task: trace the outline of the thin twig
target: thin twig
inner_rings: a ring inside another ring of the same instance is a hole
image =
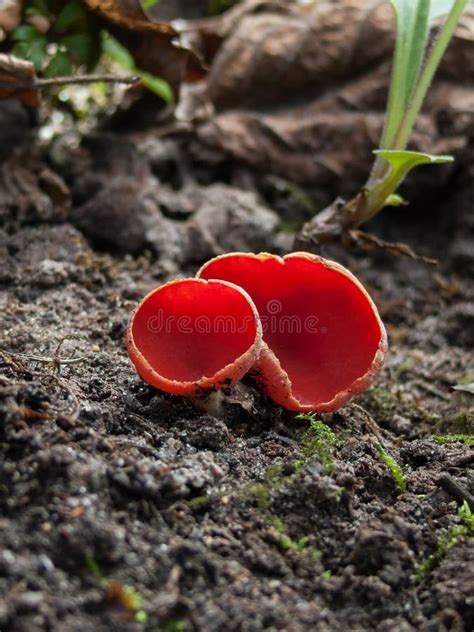
[[[384,447],[384,441],[377,423],[373,418],[368,411],[358,404],[353,402],[349,405],[354,409],[360,411],[365,417],[367,425],[382,447]]]
[[[78,364],[83,362],[87,359],[83,357],[71,358],[64,359],[58,358],[46,357],[27,354],[17,353],[16,352],[15,356],[21,359],[33,361],[45,364],[53,365],[57,363],[63,365],[69,365]]]
[[[40,89],[46,87],[52,87],[66,84],[77,85],[93,83],[99,82],[133,84],[141,79],[137,76],[127,76],[119,77],[107,74],[97,74],[95,75],[88,75],[68,76],[49,78],[35,78],[30,81],[20,82],[13,81],[11,82],[0,82],[0,89],[6,89],[19,90],[26,89]]]
[[[438,486],[442,488],[446,492],[455,500],[461,505],[465,500],[472,512],[474,509],[474,497],[465,489],[454,480],[450,475],[446,474],[442,474],[436,482]]]
[[[13,353],[0,350],[0,358],[8,365],[18,372],[26,372],[26,371],[40,380],[44,381],[49,380],[66,393],[70,403],[71,412],[55,411],[57,420],[65,422],[69,426],[73,426],[80,415],[81,406],[78,398],[69,384],[69,382],[62,379],[53,372],[44,373],[36,370],[31,371],[26,369],[21,363],[21,359],[18,354]],[[27,381],[22,384],[26,385]]]

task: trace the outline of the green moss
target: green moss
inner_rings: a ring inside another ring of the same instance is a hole
[[[270,490],[267,484],[263,482],[256,482],[252,481],[244,485],[240,490],[240,494],[243,499],[249,501],[254,501],[259,511],[264,512],[268,511],[270,506]]]
[[[138,610],[135,615],[135,620],[139,623],[146,623],[148,619],[148,616],[146,612],[142,610]]]
[[[100,570],[99,566],[97,562],[94,558],[86,558],[85,563],[86,566],[89,571],[93,576],[94,574],[95,579],[100,582],[103,582],[105,578]]]
[[[398,463],[395,460],[383,447],[381,444],[377,444],[377,449],[382,460],[389,468],[392,474],[395,483],[400,492],[404,492],[406,490],[407,482],[406,477]]]
[[[119,585],[124,598],[120,600],[122,604],[126,603],[126,608],[133,613],[133,616],[136,621],[140,623],[146,623],[148,619],[147,613],[143,610],[141,608],[143,604],[143,597],[132,585],[123,585],[118,582],[115,583]],[[107,587],[108,583],[107,577],[102,573],[98,564],[94,558],[86,558],[85,563],[87,568],[94,576],[99,583]]]
[[[439,444],[446,444],[459,442],[463,443],[467,445],[474,445],[474,437],[464,434],[449,434],[445,435],[437,435],[433,437],[434,441]]]
[[[305,464],[305,463],[303,459],[296,459],[293,461],[293,465],[295,473],[299,473],[303,468]]]
[[[474,380],[474,374],[472,373],[467,373],[460,377],[458,381],[458,385],[467,385],[473,382]]]
[[[281,465],[277,464],[272,464],[266,469],[264,477],[266,482],[270,485],[277,484],[281,482],[283,475],[283,470]]]
[[[185,632],[187,628],[186,622],[182,620],[175,620],[169,622],[163,626],[153,628],[152,632]]]
[[[270,507],[270,495],[271,489],[279,488],[285,481],[282,466],[278,464],[272,464],[265,471],[263,481],[252,481],[242,486],[240,490],[240,496],[245,499],[256,502],[257,508],[262,512],[267,512]]]
[[[310,426],[303,435],[301,443],[301,452],[306,457],[317,457],[319,461],[323,464],[326,474],[331,474],[334,468],[333,450],[342,445],[342,442],[329,426],[326,425],[313,414],[302,414],[297,416],[298,419],[302,419],[310,422]]]
[[[417,566],[416,577],[417,582],[423,581],[443,560],[451,549],[458,544],[459,540],[464,537],[474,538],[474,516],[468,504],[465,500],[458,511],[458,515],[465,524],[452,526],[448,533],[439,537],[435,552]]]
[[[211,500],[209,496],[203,495],[204,496],[200,496],[190,499],[188,502],[188,506],[193,509],[200,509],[205,507],[210,504]]]
[[[437,434],[455,434],[472,435],[473,431],[472,417],[471,420],[466,412],[459,412],[448,417],[439,422],[436,427]]]
[[[309,546],[310,536],[303,536],[297,540],[294,540],[286,534],[284,524],[280,518],[275,518],[270,523],[276,530],[280,537],[278,544],[282,550],[288,551],[289,550],[299,553],[305,553],[310,554],[316,559],[320,557],[320,552],[313,547]]]
[[[397,402],[394,396],[388,391],[379,387],[374,387],[368,391],[368,394],[372,400],[372,404],[376,411],[383,415],[387,415],[392,413],[396,410]]]

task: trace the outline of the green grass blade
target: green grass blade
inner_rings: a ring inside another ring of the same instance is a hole
[[[456,0],[443,28],[426,61],[425,66],[418,81],[412,97],[411,102],[401,123],[399,131],[394,142],[397,149],[404,149],[407,144],[417,116],[421,108],[435,73],[450,41],[455,29],[462,14],[466,8],[469,0]]]
[[[392,149],[397,131],[402,120],[410,97],[414,89],[423,59],[429,32],[429,20],[430,0],[391,0],[396,19],[396,40],[394,60],[392,71],[385,128],[381,144],[381,149]]]

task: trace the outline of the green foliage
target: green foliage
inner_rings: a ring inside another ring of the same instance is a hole
[[[373,407],[374,407],[378,414],[385,416],[390,414],[394,412],[397,406],[397,401],[395,397],[388,390],[377,387],[372,387],[368,392],[371,398],[371,403]]]
[[[13,55],[32,61],[36,70],[49,77],[67,75],[80,67],[90,71],[97,63],[101,54],[99,22],[80,0],[75,0],[65,3],[54,0],[30,0],[24,4],[22,22],[10,35]]]
[[[473,436],[473,425],[469,415],[465,412],[461,411],[446,417],[439,421],[436,425],[436,432],[441,435],[455,434],[462,435]]]
[[[375,205],[388,206],[399,206],[404,204],[400,197],[392,194],[404,179],[410,170],[419,165],[448,163],[453,161],[452,156],[444,155],[433,155],[419,152],[394,150],[377,150],[373,152],[377,157],[381,157],[390,164],[390,170],[387,176],[379,183],[374,185],[370,192],[372,201]]]
[[[407,482],[406,477],[398,463],[395,460],[383,447],[381,444],[377,444],[377,449],[382,460],[389,468],[395,483],[399,491],[402,492],[406,491]]]
[[[37,72],[47,77],[58,77],[69,76],[78,71],[85,71],[89,72],[95,68],[105,54],[141,80],[146,87],[167,102],[173,102],[173,93],[167,82],[136,67],[132,54],[102,29],[98,19],[81,0],[72,0],[66,3],[59,0],[27,0],[23,5],[22,23],[8,36],[12,54],[32,62]]]
[[[136,67],[133,57],[127,49],[123,46],[114,38],[110,34],[106,33],[102,38],[103,52],[129,72],[140,78],[143,83],[149,90],[162,98],[165,102],[169,103],[173,101],[174,97],[170,85],[165,81],[151,74]]]
[[[143,597],[132,585],[122,585],[121,588],[127,599],[127,601],[130,605],[130,610],[133,611],[135,620],[140,623],[146,623],[148,619],[148,614],[140,608],[143,604]],[[100,584],[107,585],[107,578],[101,571],[97,561],[93,558],[86,558],[85,563],[86,567]]]
[[[449,552],[463,537],[474,538],[474,514],[465,500],[458,510],[458,515],[465,524],[456,525],[451,528],[448,533],[439,537],[436,548],[433,554],[419,564],[416,573],[416,578],[418,582],[422,581],[439,565]]]
[[[105,579],[103,575],[100,570],[99,566],[97,562],[94,558],[86,558],[85,563],[86,566],[89,571],[94,575],[95,579],[101,582]]]
[[[208,9],[208,15],[217,15],[222,13],[230,8],[238,2],[238,0],[209,0]]]
[[[310,422],[310,426],[303,435],[301,445],[301,451],[304,456],[309,457],[316,456],[323,465],[326,473],[331,474],[334,468],[333,450],[342,445],[342,442],[332,430],[332,429],[321,421],[313,414],[305,414],[297,415],[297,419],[301,419]]]
[[[468,445],[474,445],[474,437],[469,435],[463,434],[450,434],[446,435],[437,435],[433,437],[434,441],[439,444],[446,444],[459,442]]]
[[[141,0],[141,3],[144,9],[149,9],[151,8],[160,2],[162,1],[160,0]]]
[[[203,495],[201,496],[195,497],[189,500],[187,505],[193,509],[201,509],[209,505],[211,501],[212,500],[208,497],[210,496]]]
[[[264,512],[268,511],[270,504],[270,490],[266,484],[261,482],[251,482],[244,485],[240,491],[240,495],[244,500],[255,501],[259,511]]]
[[[265,472],[264,481],[252,481],[244,485],[240,491],[240,494],[244,499],[256,502],[257,508],[263,513],[267,512],[270,507],[270,493],[271,489],[279,486],[283,483],[284,479],[281,466],[277,464],[273,464],[268,467]]]
[[[175,620],[169,622],[163,626],[159,627],[153,628],[152,632],[185,632],[187,628],[186,622],[182,620]]]
[[[320,557],[320,552],[313,547],[309,547],[309,536],[303,536],[297,540],[294,540],[286,534],[284,524],[280,518],[276,518],[270,523],[277,532],[280,538],[278,543],[281,549],[285,551],[293,551],[297,553],[309,553],[316,559]]]

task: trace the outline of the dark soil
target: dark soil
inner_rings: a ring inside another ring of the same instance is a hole
[[[97,132],[72,148],[62,139],[43,147],[27,137],[27,118],[9,105],[2,115],[10,149],[0,167],[0,625],[2,632],[142,631],[290,631],[468,632],[474,628],[474,546],[459,510],[462,499],[472,501],[474,452],[465,442],[438,444],[434,435],[473,434],[473,394],[452,387],[473,381],[474,295],[473,145],[458,154],[455,168],[421,174],[424,190],[410,186],[411,207],[384,212],[371,228],[385,239],[406,241],[422,254],[441,259],[437,268],[380,252],[349,252],[336,247],[323,253],[349,266],[371,292],[387,325],[391,347],[386,367],[373,388],[336,413],[320,416],[341,439],[329,461],[308,447],[307,424],[272,404],[246,382],[228,395],[223,419],[196,410],[187,400],[158,392],[141,381],[128,359],[123,340],[126,323],[138,299],[166,279],[193,273],[208,256],[232,250],[291,250],[292,235],[277,230],[292,212],[305,214],[290,193],[270,187],[267,174],[255,175],[189,136],[161,139],[151,131],[125,135]],[[400,491],[378,450],[380,441],[398,463],[407,479],[406,491]],[[142,606],[130,603],[124,585],[141,594]],[[443,552],[440,539],[452,537],[455,526],[462,532]]]

